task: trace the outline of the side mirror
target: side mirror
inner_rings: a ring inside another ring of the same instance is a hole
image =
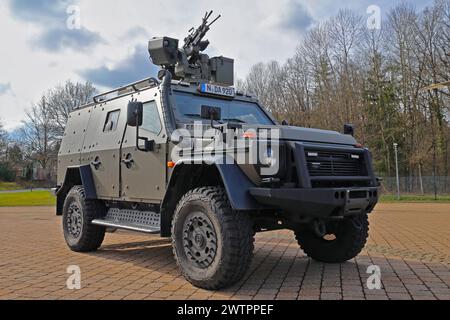
[[[354,125],[350,124],[345,124],[344,127],[344,134],[354,136],[355,132]]]
[[[127,116],[127,122],[128,126],[132,127],[136,127],[136,148],[140,151],[145,152],[149,152],[154,151],[155,147],[155,142],[144,137],[140,137],[139,132],[139,128],[143,123],[143,102],[132,101],[128,103]],[[140,147],[140,141],[144,141],[144,147]]]
[[[127,124],[132,127],[137,127],[142,126],[143,122],[143,103],[141,102],[129,102],[127,112]]]
[[[201,118],[203,119],[207,119],[213,121],[217,121],[221,119],[221,108],[203,105],[201,108]]]

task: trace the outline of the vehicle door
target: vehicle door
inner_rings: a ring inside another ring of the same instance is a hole
[[[84,151],[89,152],[89,156],[88,160],[90,165],[98,198],[106,199],[116,199],[119,195],[119,181],[120,147],[123,135],[123,131],[126,125],[126,108],[121,108],[120,104],[116,101],[111,101],[106,103],[94,106],[84,142]]]
[[[127,201],[145,201],[151,203],[160,203],[164,197],[166,185],[167,163],[167,136],[162,124],[160,104],[158,99],[144,102],[143,111],[143,123],[139,130],[139,136],[154,141],[154,150],[148,152],[144,152],[137,149],[136,144],[136,128],[128,127],[127,128],[122,145],[121,178],[121,198]]]

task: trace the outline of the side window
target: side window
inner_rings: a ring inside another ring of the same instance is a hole
[[[120,114],[120,110],[114,110],[116,111],[112,111],[107,114],[106,121],[104,127],[103,132],[112,132],[116,130],[117,128]]]
[[[162,127],[158,110],[157,105],[155,101],[150,101],[152,102],[145,103],[143,107],[143,124],[141,128],[148,131],[157,134],[161,133]]]

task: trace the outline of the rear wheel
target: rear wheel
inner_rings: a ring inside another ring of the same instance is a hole
[[[325,224],[326,231],[323,237],[319,236],[312,228],[306,226],[295,231],[296,239],[306,255],[317,261],[328,263],[341,263],[352,259],[358,255],[364,247],[367,241],[369,228],[369,223],[367,214],[362,214],[349,217],[343,221],[337,222],[329,222]]]
[[[181,272],[185,278],[195,286],[206,289],[215,290],[229,286],[237,282],[242,278],[249,267],[253,251],[254,235],[251,220],[246,213],[232,211],[225,190],[218,187],[205,187],[190,191],[182,198],[178,205],[173,219],[172,230],[174,256]]]
[[[82,186],[76,186],[71,189],[66,198],[63,209],[63,217],[62,217],[64,236],[67,244],[72,251],[79,252],[88,252],[97,250],[101,245],[104,239],[105,233],[105,228],[100,226],[93,225],[91,222],[95,219],[104,216],[106,209],[103,204],[103,203],[97,200],[90,200],[86,199],[84,189]]]

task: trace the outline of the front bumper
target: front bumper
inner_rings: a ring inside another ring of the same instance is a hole
[[[357,214],[370,213],[374,208],[378,201],[378,188],[374,187],[368,188],[340,188],[318,189],[255,188],[250,188],[250,194],[260,203],[270,207],[284,211],[294,217],[303,218],[326,218],[347,216]]]

